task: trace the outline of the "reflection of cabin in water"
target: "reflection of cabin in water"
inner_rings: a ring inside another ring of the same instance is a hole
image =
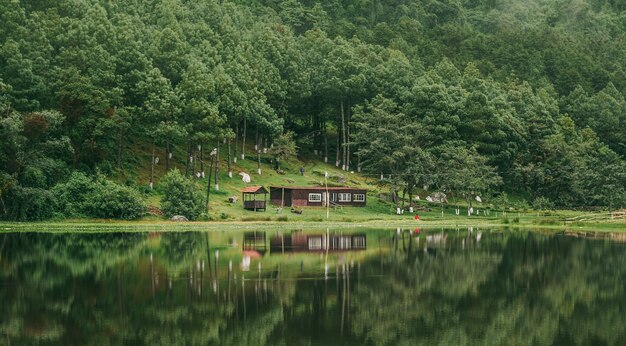
[[[278,252],[317,252],[328,251],[345,251],[362,250],[366,249],[366,236],[364,233],[352,234],[305,234],[301,232],[297,232],[290,235],[276,235],[270,239],[270,249],[271,253]]]
[[[244,236],[243,240],[242,249],[244,253],[249,252],[255,252],[262,256],[266,253],[267,249],[266,240],[266,232],[261,232],[254,231],[252,232],[244,232]]]
[[[296,206],[300,207],[307,206],[351,206],[362,207],[366,206],[366,190],[357,188],[345,187],[319,187],[314,186],[310,187],[284,186],[270,186],[270,203],[277,206],[287,207]]]

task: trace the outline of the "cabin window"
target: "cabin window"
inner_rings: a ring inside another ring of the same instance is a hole
[[[309,250],[321,250],[322,248],[322,238],[320,237],[310,237],[309,236],[308,241]]]
[[[357,236],[353,238],[354,248],[364,249],[366,245],[364,236]]]
[[[322,197],[321,193],[309,193],[308,197],[308,201],[311,202],[320,202],[322,201]]]
[[[338,194],[339,200],[339,202],[350,202],[351,200],[351,194],[349,193],[340,193]]]
[[[353,197],[354,197],[354,201],[357,202],[364,202],[365,200],[365,194],[354,194]]]

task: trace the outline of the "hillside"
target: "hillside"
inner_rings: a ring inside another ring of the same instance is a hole
[[[134,219],[141,214],[144,193],[157,203],[160,194],[146,190],[153,153],[160,158],[155,177],[163,177],[164,162],[171,152],[177,161],[198,154],[197,146],[218,142],[244,145],[275,146],[287,153],[296,147],[308,166],[320,152],[347,171],[358,170],[374,180],[382,174],[386,193],[416,195],[422,187],[459,197],[466,204],[481,196],[506,207],[508,195],[522,209],[618,209],[626,205],[626,13],[620,0],[511,0],[283,1],[81,0],[21,1],[0,0],[0,219],[13,221],[92,217]],[[311,165],[305,178],[295,176],[301,163],[294,162],[288,178],[301,183],[314,183],[322,166]],[[224,197],[238,190],[222,177]],[[245,161],[240,168],[255,172],[254,161]],[[268,174],[268,183],[281,182],[282,176]],[[222,212],[236,215],[232,208]]]

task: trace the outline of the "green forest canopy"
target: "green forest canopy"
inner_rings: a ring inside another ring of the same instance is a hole
[[[395,189],[410,191],[425,184],[461,196],[504,191],[559,206],[624,206],[626,193],[626,3],[616,0],[394,0],[295,1],[77,0],[26,1],[0,0],[0,219],[47,218],[52,213],[26,213],[21,209],[49,205],[54,198],[47,190],[65,181],[73,170],[111,173],[129,168],[136,143],[148,143],[172,153],[174,147],[193,153],[201,143],[227,141],[243,154],[242,140],[266,145],[288,130],[295,133],[301,153],[318,153],[347,170],[361,169],[365,174],[392,176],[387,182]]]

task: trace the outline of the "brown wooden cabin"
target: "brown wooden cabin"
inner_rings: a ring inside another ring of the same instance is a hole
[[[305,234],[301,232],[296,232],[289,235],[276,235],[270,239],[270,253],[301,252],[320,252],[325,251],[336,252],[366,250],[366,233],[348,234]]]
[[[243,209],[257,211],[261,209],[265,211],[267,202],[267,195],[268,191],[262,186],[251,186],[245,188],[241,190],[242,194],[243,205]],[[263,199],[260,198],[261,193],[263,195]]]
[[[309,187],[287,186],[270,186],[270,203],[277,206],[286,207],[295,207],[316,206],[320,207],[329,205],[332,206],[349,206],[362,207],[366,206],[366,190],[357,188],[345,187],[317,187],[313,186]]]

